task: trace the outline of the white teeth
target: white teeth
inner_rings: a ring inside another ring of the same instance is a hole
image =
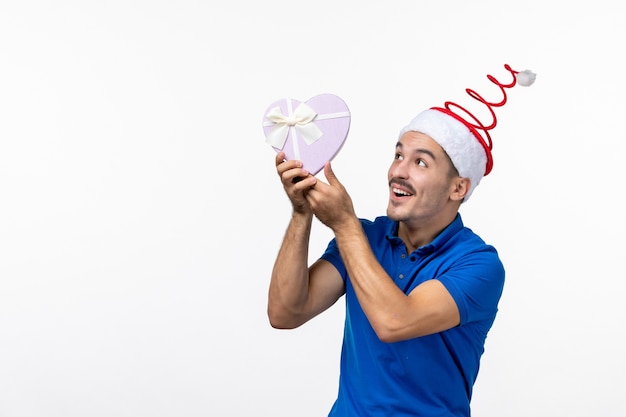
[[[395,194],[406,195],[404,196],[409,196],[412,195],[402,190],[396,188],[392,188],[392,190]]]

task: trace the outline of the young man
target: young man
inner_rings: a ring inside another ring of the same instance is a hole
[[[272,327],[288,329],[297,327],[329,308],[342,296],[346,297],[346,317],[341,360],[339,392],[329,416],[470,416],[470,401],[486,336],[494,321],[503,287],[505,272],[496,250],[463,225],[459,211],[460,204],[467,200],[481,178],[491,168],[491,152],[474,128],[447,109],[433,108],[421,113],[402,129],[388,173],[389,195],[387,214],[370,221],[357,218],[349,195],[327,163],[324,169],[327,184],[304,170],[300,161],[286,160],[283,152],[276,155],[276,168],[294,210],[274,266],[269,289],[268,314]],[[308,247],[313,215],[332,230],[335,237],[319,260],[308,267]]]

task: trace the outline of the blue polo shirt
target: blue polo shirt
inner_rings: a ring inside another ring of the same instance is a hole
[[[398,223],[385,216],[378,217],[374,221],[360,220],[377,259],[399,288],[407,295],[425,280],[436,279],[443,283],[457,304],[460,314],[460,325],[443,332],[399,342],[385,343],[378,338],[362,310],[334,239],[329,244],[322,258],[332,263],[342,275],[346,285],[346,315],[341,359],[338,397],[329,415],[334,417],[377,416],[416,416],[427,417],[470,416],[470,400],[487,334],[495,319],[498,304],[503,288],[505,272],[496,250],[465,226],[458,214],[454,221],[430,243],[408,254],[405,245],[397,235]]]

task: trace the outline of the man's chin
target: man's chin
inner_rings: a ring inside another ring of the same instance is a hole
[[[391,202],[390,202],[387,208],[386,214],[390,219],[395,221],[401,219],[401,217],[398,208],[394,206],[395,205]]]

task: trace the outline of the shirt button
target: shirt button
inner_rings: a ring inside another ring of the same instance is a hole
[[[401,254],[401,258],[403,259],[406,258],[406,254],[402,253],[404,254]]]
[[[404,274],[399,274],[399,279],[403,279],[404,278]]]

